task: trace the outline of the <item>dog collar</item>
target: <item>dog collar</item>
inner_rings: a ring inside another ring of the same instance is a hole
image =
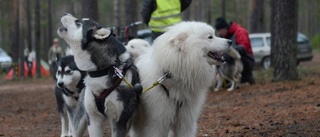
[[[76,95],[73,94],[75,93],[66,88],[63,88],[62,91],[66,96],[74,98],[76,100],[78,100],[79,97]],[[80,91],[82,90],[81,88]]]
[[[104,76],[109,74],[109,70],[114,68],[112,67],[107,67],[107,68],[99,70],[94,71],[90,71],[88,72],[89,76],[94,78],[95,77],[99,77]]]

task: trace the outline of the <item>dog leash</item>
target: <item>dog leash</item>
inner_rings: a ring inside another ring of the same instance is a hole
[[[134,89],[134,88],[122,74],[122,70],[118,69],[120,68],[114,67],[116,75],[121,79],[132,89]]]
[[[157,81],[152,84],[153,85],[148,88],[142,91],[143,93],[153,88],[159,84],[160,84],[166,79],[170,77],[170,73],[168,72],[166,72],[164,76],[160,77]]]
[[[166,79],[170,77],[171,77],[169,72],[167,72],[163,75],[165,76],[160,77],[157,81],[152,84],[153,85],[149,87],[142,91],[143,93],[153,88],[159,84],[160,84]],[[134,89],[134,88],[122,74],[122,72],[119,68],[115,67],[114,68],[117,76],[123,80],[130,88]]]

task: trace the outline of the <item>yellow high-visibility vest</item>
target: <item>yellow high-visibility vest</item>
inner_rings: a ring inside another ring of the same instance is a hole
[[[181,7],[180,0],[156,0],[157,5],[157,9],[152,13],[151,18],[148,25],[151,30],[155,32],[162,32],[164,28],[166,28],[167,27],[182,21],[180,14],[181,10]]]

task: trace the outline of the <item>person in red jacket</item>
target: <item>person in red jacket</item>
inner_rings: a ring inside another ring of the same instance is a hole
[[[232,40],[233,45],[232,46],[239,51],[243,65],[244,68],[242,74],[241,83],[245,83],[247,82],[254,85],[255,81],[252,73],[254,65],[254,61],[252,49],[249,37],[248,31],[240,25],[234,22],[227,23],[225,19],[221,17],[220,17],[216,19],[215,28],[218,33],[221,37],[226,38]],[[231,58],[226,55],[225,58],[227,62],[233,59]]]

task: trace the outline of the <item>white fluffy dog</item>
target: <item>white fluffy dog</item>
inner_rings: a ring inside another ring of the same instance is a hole
[[[230,47],[231,41],[226,39],[216,37],[214,29],[208,24],[200,22],[181,22],[166,29],[166,32],[155,40],[150,51],[140,56],[137,65],[140,73],[141,83],[145,89],[153,85],[156,80],[165,75],[168,77],[159,85],[143,93],[141,97],[141,103],[135,115],[131,132],[131,137],[165,137],[169,136],[180,137],[196,137],[197,121],[201,113],[202,107],[205,101],[206,95],[209,88],[212,84],[214,79],[212,76],[216,70],[210,65],[218,65],[224,62],[222,54],[228,51]]]
[[[143,54],[147,52],[150,49],[151,45],[146,41],[142,39],[133,39],[131,40],[130,40],[126,46],[127,51],[131,54],[132,58],[136,63],[138,58],[138,57]]]

